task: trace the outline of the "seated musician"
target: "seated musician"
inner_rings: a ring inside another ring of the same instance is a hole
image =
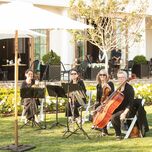
[[[38,113],[37,100],[35,99],[28,98],[24,98],[23,101],[24,108],[23,112],[23,116],[25,116],[25,124],[27,121],[28,120],[34,119],[37,123],[38,121],[39,123],[37,115]],[[31,69],[27,69],[29,70],[26,70],[25,74],[26,80],[23,81],[21,85],[21,89],[24,88],[29,88],[35,85],[35,82],[33,78],[33,71]]]
[[[74,94],[74,102],[73,100],[72,93],[69,94],[70,98],[70,102],[69,100],[68,105],[66,108],[66,116],[71,117],[79,121],[79,112],[78,108],[81,106],[77,98],[77,96],[76,98]],[[79,75],[76,69],[72,69],[70,73],[70,84],[78,84],[78,85],[80,89],[84,95],[83,98],[83,100],[86,104],[86,100],[85,96],[86,90],[85,85],[82,79],[79,78]]]
[[[112,115],[111,121],[114,129],[115,130],[116,140],[118,140],[122,139],[121,130],[121,123],[126,117],[127,113],[128,113],[130,108],[132,107],[134,99],[134,90],[132,86],[127,82],[127,73],[124,71],[119,71],[117,75],[119,83],[121,84],[126,81],[126,83],[122,86],[120,90],[123,94],[124,95],[124,99],[123,99],[121,104],[116,108]]]
[[[108,72],[107,74],[106,70],[100,70],[98,74],[97,75],[96,79],[98,84],[97,83],[96,90],[97,90],[96,99],[95,109],[102,104],[104,104],[104,102],[107,98],[114,90],[114,86],[113,82],[107,80],[109,80]],[[104,126],[106,127],[99,129],[99,128],[97,129],[102,131],[102,134],[100,135],[104,136],[108,135],[107,126]]]

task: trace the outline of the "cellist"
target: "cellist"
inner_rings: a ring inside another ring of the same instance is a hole
[[[126,81],[127,82],[122,86],[120,91],[123,93],[124,97],[123,101],[122,102],[117,109],[116,108],[112,115],[111,121],[114,129],[115,130],[116,140],[120,140],[122,139],[121,132],[121,124],[122,120],[124,120],[126,116],[129,111],[130,107],[133,105],[134,97],[134,90],[132,86],[125,80],[127,80],[127,73],[124,71],[120,71],[117,73],[118,81],[121,84]]]
[[[114,85],[112,81],[109,81],[109,76],[107,72],[108,71],[101,69],[103,70],[100,70],[96,77],[97,84],[96,89],[97,91],[96,96],[96,100],[95,109],[99,107],[98,106],[102,105],[106,99],[114,90]],[[104,136],[108,135],[107,126],[103,127],[105,128],[98,128],[98,130],[100,130],[102,132],[101,135]]]

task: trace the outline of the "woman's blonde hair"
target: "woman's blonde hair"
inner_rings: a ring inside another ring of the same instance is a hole
[[[107,71],[104,69],[103,69],[99,71],[96,77],[96,81],[99,83],[101,83],[100,74],[101,73],[106,75],[106,81],[110,80],[109,79],[109,76]]]

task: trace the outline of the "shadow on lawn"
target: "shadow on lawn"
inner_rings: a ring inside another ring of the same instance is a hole
[[[146,137],[152,137],[152,113],[148,114],[147,113],[147,118],[149,127],[149,131],[146,133]]]
[[[19,144],[26,144],[35,145],[36,149],[31,150],[31,152],[43,152],[41,151],[50,152],[72,152],[70,151],[75,152],[79,151],[84,152],[94,152],[98,151],[99,152],[123,151],[130,151],[134,152],[139,151],[147,151],[151,149],[152,125],[152,113],[148,113],[147,116],[149,126],[150,130],[146,133],[146,137],[144,138],[136,138],[118,141],[115,140],[114,131],[112,128],[108,131],[111,135],[107,137],[103,137],[99,136],[99,132],[95,131],[91,131],[91,125],[93,125],[89,122],[85,123],[83,127],[84,129],[88,134],[91,139],[91,140],[86,139],[86,137],[80,132],[79,134],[73,135],[66,139],[62,137],[66,128],[61,126],[57,126],[51,129],[50,128],[51,124],[55,122],[56,122],[55,117],[55,115],[51,115],[51,117],[47,117],[46,126],[48,127],[45,129],[40,129],[37,127],[25,126],[24,128],[20,129],[19,130]],[[14,134],[14,122],[13,117],[9,118],[0,118],[1,125],[0,130],[0,146],[3,146],[8,144],[12,144],[12,142],[14,142],[13,132]],[[62,117],[59,113],[59,122],[65,124],[66,126],[66,119],[63,115]],[[18,126],[22,125],[21,121]]]

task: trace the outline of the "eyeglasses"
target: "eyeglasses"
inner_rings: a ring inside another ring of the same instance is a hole
[[[71,75],[77,75],[77,73],[71,73]]]
[[[126,77],[117,77],[120,79],[124,78]]]
[[[106,74],[99,74],[99,76],[106,76]]]

